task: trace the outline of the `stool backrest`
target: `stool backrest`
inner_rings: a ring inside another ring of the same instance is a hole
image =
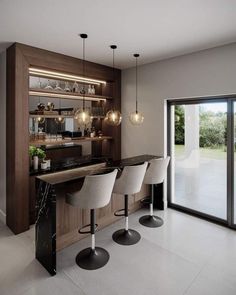
[[[123,169],[121,176],[116,180],[113,191],[115,193],[125,195],[134,194],[140,192],[144,177],[147,168],[148,162],[139,165],[129,166],[125,166]]]
[[[111,172],[106,174],[96,175],[92,175],[86,176],[81,190],[72,194],[68,195],[67,199],[67,203],[73,206],[77,206],[83,209],[93,209],[100,208],[106,206],[110,202],[111,196],[117,173],[117,168]]]
[[[150,162],[150,164],[146,172],[144,179],[144,183],[147,184],[158,184],[163,182],[167,172],[167,169],[170,159],[169,155],[168,157],[164,158],[156,159],[152,159]]]

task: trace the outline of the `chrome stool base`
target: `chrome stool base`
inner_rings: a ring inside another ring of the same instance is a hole
[[[94,251],[92,248],[87,248],[78,253],[78,254],[76,257],[76,262],[78,266],[84,269],[89,270],[93,270],[98,269],[106,265],[110,257],[108,252],[104,249],[100,247],[95,247]]]
[[[133,245],[137,243],[138,243],[141,238],[141,235],[136,231],[131,229],[125,230],[126,229],[121,229],[113,233],[112,237],[115,242],[121,245]]]
[[[152,228],[154,228],[162,226],[164,222],[163,221],[160,217],[156,216],[146,215],[144,216],[143,216],[139,219],[139,223],[143,225],[144,226]]]

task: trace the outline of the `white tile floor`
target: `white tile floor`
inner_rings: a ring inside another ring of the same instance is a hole
[[[130,226],[140,232],[142,236],[141,242],[133,246],[121,246],[114,243],[111,237],[112,233],[123,225],[121,220],[97,233],[97,244],[107,249],[110,254],[110,261],[104,268],[94,271],[88,271],[78,268],[74,261],[76,253],[89,245],[91,241],[87,238],[65,249],[58,254],[58,274],[52,278],[34,258],[34,228],[25,233],[15,236],[1,223],[0,228],[0,295],[65,295],[69,294],[86,295],[124,295],[128,294],[143,295],[167,295],[171,294],[200,295],[236,295],[236,232],[176,211],[169,209],[166,212],[156,212],[164,218],[165,223],[161,228],[153,229],[142,227],[138,222],[138,218],[147,211],[143,209],[130,216]]]

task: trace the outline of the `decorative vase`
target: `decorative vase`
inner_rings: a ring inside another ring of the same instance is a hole
[[[34,156],[33,159],[33,168],[34,170],[38,170],[39,160],[38,156]]]

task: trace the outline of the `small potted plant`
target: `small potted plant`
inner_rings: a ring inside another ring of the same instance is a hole
[[[29,154],[31,158],[33,161],[33,168],[34,170],[38,170],[39,160],[39,158],[42,162],[45,159],[46,155],[45,151],[39,148],[32,146],[30,146],[29,149]]]

